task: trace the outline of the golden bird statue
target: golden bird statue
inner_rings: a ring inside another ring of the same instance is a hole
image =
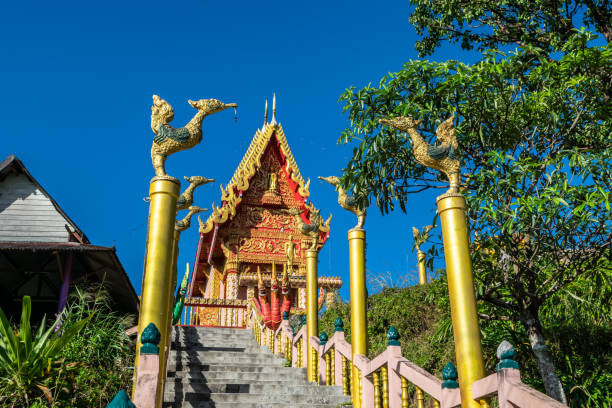
[[[174,128],[168,124],[174,119],[174,112],[172,106],[166,101],[154,94],[151,117],[151,127],[155,135],[151,150],[151,157],[156,176],[167,176],[165,169],[165,162],[167,157],[171,154],[191,148],[200,143],[202,139],[202,121],[207,116],[224,110],[231,107],[236,108],[238,105],[234,103],[226,104],[214,99],[203,99],[196,101],[188,100],[189,104],[198,110],[196,114],[184,127],[178,128]]]
[[[439,125],[436,131],[437,140],[441,143],[437,146],[428,144],[417,130],[421,121],[404,116],[394,118],[380,119],[379,123],[388,125],[398,130],[408,133],[412,140],[413,144],[413,149],[416,160],[423,165],[443,172],[446,176],[450,183],[450,187],[447,193],[457,193],[459,186],[461,177],[460,168],[460,163],[457,157],[458,145],[453,124],[454,116],[452,116]]]
[[[209,210],[205,208],[201,208],[197,206],[191,206],[189,207],[189,211],[188,213],[183,219],[175,221],[175,230],[179,231],[183,231],[189,228],[190,227],[191,217],[196,214],[204,211],[208,211]]]
[[[432,224],[424,227],[422,231],[419,231],[416,227],[412,227],[414,241],[417,252],[421,252],[420,247],[420,245],[426,243],[429,238],[429,231],[433,228]]]
[[[325,177],[319,176],[319,180],[320,179],[336,187],[336,189],[338,192],[338,203],[342,208],[355,214],[358,218],[358,222],[354,229],[362,229],[365,223],[366,215],[366,210],[357,205],[356,200],[351,196],[347,194],[345,190],[341,187],[339,178],[335,176],[331,176]]]
[[[215,179],[208,179],[201,176],[197,176],[187,177],[185,175],[184,179],[190,184],[177,199],[177,211],[188,209],[193,203],[193,193],[196,187],[215,181]]]
[[[310,218],[311,224],[308,224],[302,219],[301,214],[303,211],[299,209],[289,209],[284,211],[293,216],[296,222],[297,229],[301,234],[312,238],[312,242],[310,247],[307,249],[316,249],[318,244],[319,236],[319,229],[322,224],[322,218],[320,215],[319,210],[312,210]]]

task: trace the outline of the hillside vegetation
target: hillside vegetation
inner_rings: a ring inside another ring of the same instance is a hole
[[[543,316],[551,350],[559,371],[559,375],[572,407],[608,407],[612,405],[612,327],[606,311],[610,311],[610,294],[605,289],[595,294],[593,286],[579,280],[572,288],[571,294],[560,295],[543,308],[547,312]],[[368,356],[372,358],[384,350],[387,342],[386,333],[392,324],[399,332],[403,356],[440,378],[442,369],[449,361],[455,363],[452,329],[445,276],[426,285],[401,288],[386,288],[368,298]],[[521,325],[510,321],[488,320],[480,318],[483,348],[487,374],[494,372],[497,361],[495,354],[498,344],[503,340],[509,340],[516,348],[523,381],[540,390],[544,390],[526,335]],[[324,331],[331,337],[334,332],[334,320],[340,316],[344,323],[346,341],[350,342],[350,311],[348,303],[338,302],[335,306],[325,311],[320,320],[320,331]],[[486,311],[480,303],[481,312]],[[596,308],[601,313],[592,313]],[[589,297],[589,290],[593,296]]]

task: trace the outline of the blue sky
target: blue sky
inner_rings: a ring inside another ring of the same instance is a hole
[[[396,2],[214,2],[189,0],[177,2],[142,1],[118,2],[5,2],[0,13],[0,117],[2,121],[0,160],[13,152],[96,245],[114,246],[136,289],[140,294],[148,205],[144,200],[153,171],[150,160],[151,141],[150,116],[151,96],[156,93],[173,105],[175,112],[174,126],[183,126],[195,112],[186,99],[214,98],[239,104],[237,123],[229,110],[205,119],[203,142],[194,149],[169,157],[166,168],[174,177],[200,175],[218,180],[196,190],[195,204],[210,208],[212,202],[220,204],[219,183],[227,183],[257,128],[262,125],[264,100],[276,92],[278,101],[277,120],[281,122],[303,177],[311,177],[311,198],[325,218],[332,212],[331,237],[320,255],[319,274],[343,277],[342,298],[349,299],[347,230],[355,224],[354,217],[336,205],[337,194],[316,176],[339,174],[351,155],[352,147],[335,144],[347,121],[337,100],[345,88],[375,83],[389,71],[398,71],[404,61],[418,58],[413,47],[417,35],[408,23],[409,9],[408,1]],[[389,272],[395,279],[408,273],[416,280],[416,255],[412,250],[411,226],[424,227],[433,220],[436,190],[413,196],[407,215],[397,211],[383,218],[375,207],[370,209],[367,221],[367,269],[373,274]],[[182,234],[178,270],[193,262],[198,238],[197,224]],[[464,55],[453,48],[442,48],[432,59],[457,59]]]

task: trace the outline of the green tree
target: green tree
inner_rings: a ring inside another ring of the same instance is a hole
[[[465,1],[433,1],[412,1],[416,5],[411,21],[424,36],[416,48],[423,54],[429,53],[444,40],[461,41],[463,47],[483,49],[482,61],[472,65],[456,62],[409,61],[400,72],[385,76],[377,87],[349,88],[341,97],[351,122],[339,139],[344,143],[359,141],[341,179],[345,187],[352,188],[356,198],[366,205],[372,198],[384,214],[398,205],[405,210],[409,194],[432,188],[445,188],[437,172],[419,165],[413,158],[410,137],[378,124],[380,118],[403,115],[422,120],[420,131],[431,143],[437,124],[454,114],[464,176],[463,187],[467,200],[470,229],[479,235],[472,255],[479,299],[484,300],[490,309],[484,318],[519,321],[525,329],[547,393],[558,400],[566,401],[541,324],[540,307],[550,298],[581,277],[610,276],[609,263],[612,220],[610,205],[612,150],[612,108],[609,98],[612,81],[612,49],[609,44],[594,46],[595,35],[571,25],[581,16],[587,28],[599,30],[609,43],[608,26],[599,23],[601,14],[610,16],[609,8],[596,2],[585,9],[587,2],[517,2],[469,3]],[[484,50],[489,47],[507,48],[512,44],[520,46],[513,51]]]

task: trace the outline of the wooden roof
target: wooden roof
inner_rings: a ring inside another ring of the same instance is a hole
[[[56,242],[77,241],[89,245],[89,240],[78,226],[61,208],[53,197],[36,180],[17,157],[12,154],[0,163],[0,241]]]

